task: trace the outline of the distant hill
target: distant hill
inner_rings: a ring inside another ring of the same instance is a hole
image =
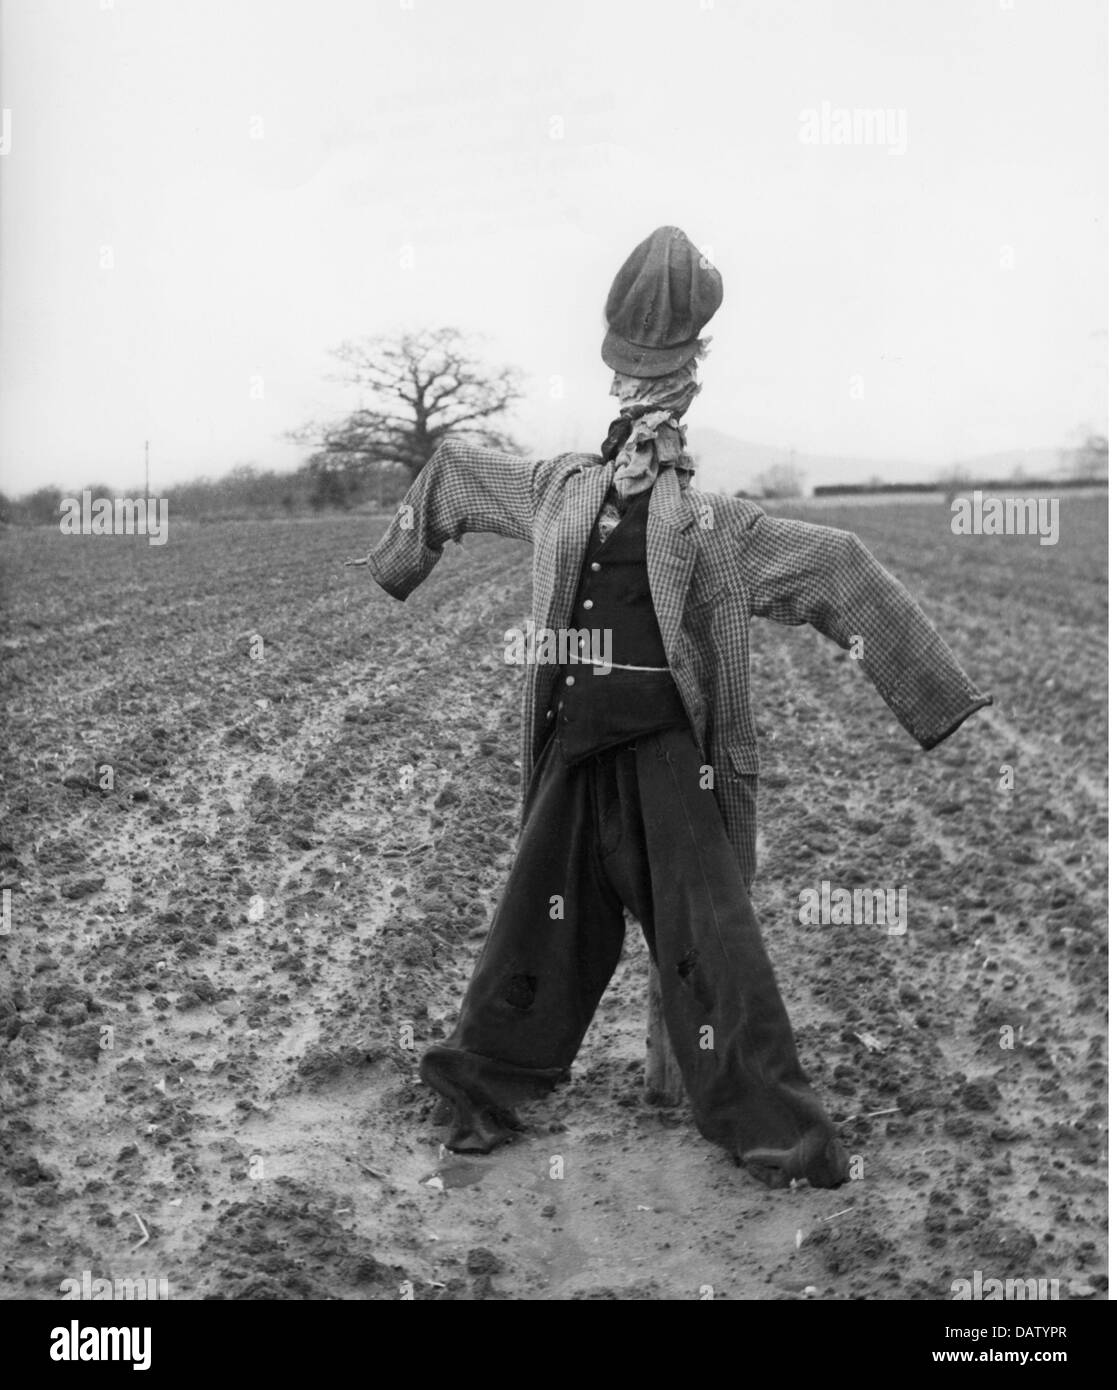
[[[959,461],[947,459],[936,465],[901,459],[886,460],[853,456],[795,453],[795,464],[805,472],[805,491],[822,484],[863,484],[875,479],[888,483],[911,482],[933,482],[948,468],[957,465],[976,478],[1009,480],[1018,468],[1027,476],[1049,478],[1060,473],[1060,451],[1053,448],[1023,448],[974,457]],[[688,430],[688,446],[698,465],[697,480],[702,490],[733,492],[742,489],[751,491],[754,478],[774,463],[788,461],[788,450],[747,441],[714,428],[696,427]]]

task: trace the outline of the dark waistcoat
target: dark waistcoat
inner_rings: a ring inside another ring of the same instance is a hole
[[[595,524],[584,558],[570,628],[578,630],[579,661],[604,658],[624,666],[668,667],[648,581],[646,543],[650,490],[630,502],[620,522],[602,542]],[[687,713],[669,671],[630,671],[613,664],[604,674],[599,666],[570,663],[560,666],[551,713],[565,759],[569,763],[666,727],[688,727]]]

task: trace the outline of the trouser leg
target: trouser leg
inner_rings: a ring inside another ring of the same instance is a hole
[[[774,1186],[802,1177],[819,1186],[834,1186],[848,1178],[847,1159],[830,1119],[800,1065],[790,1025],[753,908],[712,792],[700,786],[701,755],[688,731],[671,731],[644,739],[617,760],[617,799],[612,814],[623,826],[614,852],[603,859],[616,889],[640,920],[658,965],[666,1024],[701,1134],[734,1153],[742,1163]]]
[[[595,764],[567,768],[554,742],[545,750],[533,780],[515,860],[465,996],[455,1030],[445,1042],[430,1048],[421,1061],[421,1077],[447,1101],[448,1148],[483,1153],[509,1137],[516,1124],[512,1108],[521,1101],[545,1093],[566,1076],[620,955],[624,934],[623,907],[600,866],[594,826]]]

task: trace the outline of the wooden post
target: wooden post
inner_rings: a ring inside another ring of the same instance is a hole
[[[652,1104],[667,1106],[679,1105],[686,1099],[681,1073],[667,1034],[663,1011],[659,974],[655,962],[649,959],[647,1029],[647,1046],[645,1070],[645,1098]]]

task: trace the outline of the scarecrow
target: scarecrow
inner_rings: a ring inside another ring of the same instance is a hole
[[[758,739],[750,701],[749,624],[753,617],[813,626],[846,650],[856,649],[864,671],[905,729],[930,750],[991,699],[974,685],[906,590],[850,532],[769,516],[752,501],[697,491],[681,419],[699,390],[697,367],[708,343],[699,336],[723,299],[721,277],[679,228],[660,227],[630,254],[609,289],[603,349],[619,407],[600,452],[532,461],[446,439],[419,473],[398,514],[367,560],[374,581],[401,601],[428,575],[448,543],[468,531],[488,531],[533,544],[533,632],[577,635],[556,645],[557,661],[527,667],[522,714],[523,823],[515,859],[452,1034],[421,1057],[421,1077],[441,1098],[448,1149],[484,1153],[516,1134],[516,1105],[549,1092],[568,1072],[623,949],[625,907],[639,921],[659,976],[666,1027],[698,1129],[767,1185],[837,1186],[848,1178],[848,1160],[832,1122],[805,1074],[749,895],[755,864]]]

